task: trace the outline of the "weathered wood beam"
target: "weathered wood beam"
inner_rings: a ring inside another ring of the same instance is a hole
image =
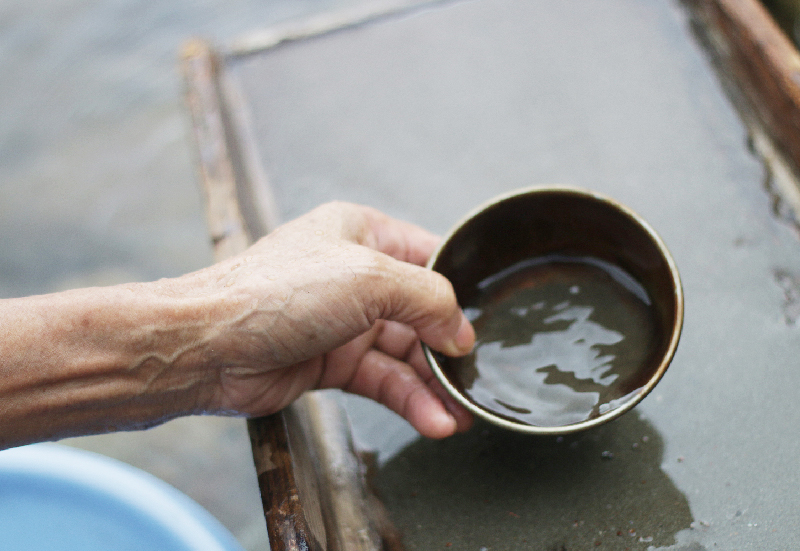
[[[349,427],[338,404],[322,393],[308,393],[278,414],[247,421],[270,544],[272,551],[377,551],[383,547],[372,517],[374,498],[367,492],[362,468],[352,444]],[[265,177],[258,162],[241,100],[231,82],[224,75],[224,60],[205,42],[193,41],[184,46],[182,63],[194,136],[199,154],[200,177],[206,201],[208,223],[216,257],[220,260],[244,251],[252,242],[275,227],[277,223],[276,209]]]
[[[706,44],[728,89],[747,123],[759,125],[797,177],[800,173],[800,54],[763,5],[757,0],[682,0],[690,9],[695,21],[694,29]]]
[[[192,128],[196,146],[202,191],[205,199],[207,221],[216,259],[223,259],[244,251],[251,242],[251,238],[246,232],[237,197],[237,179],[227,138],[222,105],[219,101],[219,93],[216,75],[218,71],[219,59],[206,44],[200,41],[191,41],[185,45],[182,54],[182,66],[187,87],[186,100],[192,119]]]

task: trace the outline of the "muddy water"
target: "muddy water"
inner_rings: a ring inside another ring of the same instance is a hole
[[[652,352],[658,325],[652,313],[650,297],[640,283],[619,268],[597,258],[554,256],[527,260],[481,282],[477,302],[466,307],[477,333],[477,347],[471,355],[454,363],[451,375],[474,403],[502,416],[536,426],[563,426],[593,418],[622,404],[644,384],[653,369]]]

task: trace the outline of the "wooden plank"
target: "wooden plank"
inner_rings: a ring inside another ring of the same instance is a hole
[[[775,140],[796,168],[800,167],[800,55],[763,5],[756,0],[684,0],[697,19],[697,29],[703,34],[717,61],[735,82],[742,98]]]
[[[773,190],[796,209],[800,206],[800,192],[797,184],[800,173],[800,54],[763,5],[757,0],[683,0],[693,15],[694,29],[710,53],[720,76],[746,124],[750,127],[754,147],[777,177],[774,183],[781,189]]]
[[[290,409],[278,414],[248,421],[248,426],[270,544],[272,551],[317,550],[328,549],[319,507],[318,488],[314,477],[305,475],[296,467],[299,461],[305,469],[309,468],[307,450],[297,439],[302,437],[296,418]],[[313,505],[307,511],[305,503]]]
[[[186,101],[192,116],[192,127],[198,154],[198,164],[207,213],[207,220],[216,258],[223,259],[244,251],[252,240],[246,231],[237,200],[236,176],[229,149],[216,78],[219,61],[207,45],[200,41],[193,41],[185,45],[182,56],[184,74],[187,84]]]
[[[278,414],[247,421],[272,551],[375,551],[383,547],[370,511],[375,510],[374,499],[366,490],[362,467],[353,447],[349,428],[338,405],[321,393],[309,393]],[[243,105],[235,94],[235,87],[223,75],[223,59],[206,43],[193,41],[184,46],[182,66],[187,87],[186,98],[192,117],[192,126],[199,156],[200,177],[206,202],[208,223],[217,260],[243,252],[250,243],[277,225],[276,209],[266,179],[255,158]]]

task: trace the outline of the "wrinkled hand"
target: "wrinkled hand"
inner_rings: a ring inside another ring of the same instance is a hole
[[[472,416],[445,392],[428,367],[419,340],[448,355],[465,355],[474,344],[474,331],[457,304],[451,284],[442,276],[422,267],[435,248],[439,239],[418,227],[390,218],[371,208],[341,203],[324,205],[271,233],[239,256],[209,268],[225,298],[224,315],[216,330],[211,352],[220,372],[218,386],[209,400],[207,410],[239,413],[253,416],[271,413],[283,408],[308,389],[337,388],[374,399],[406,418],[422,434],[436,439],[470,427]]]

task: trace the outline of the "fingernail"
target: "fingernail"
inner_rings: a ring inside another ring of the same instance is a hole
[[[475,335],[473,327],[466,317],[462,313],[461,323],[454,339],[446,343],[444,353],[451,356],[459,356],[467,354],[473,349],[475,341]]]
[[[471,413],[463,406],[451,397],[447,397],[444,401],[445,407],[450,415],[452,416],[456,423],[457,431],[462,432],[468,430],[471,426],[473,421]]]
[[[439,415],[436,416],[435,423],[437,427],[437,434],[433,437],[440,438],[450,436],[456,432],[458,428],[458,424],[456,418],[450,413],[446,411],[442,411]]]
[[[461,324],[456,337],[456,344],[463,353],[467,353],[471,352],[475,344],[476,337],[474,329],[472,325],[466,317],[462,314]]]

